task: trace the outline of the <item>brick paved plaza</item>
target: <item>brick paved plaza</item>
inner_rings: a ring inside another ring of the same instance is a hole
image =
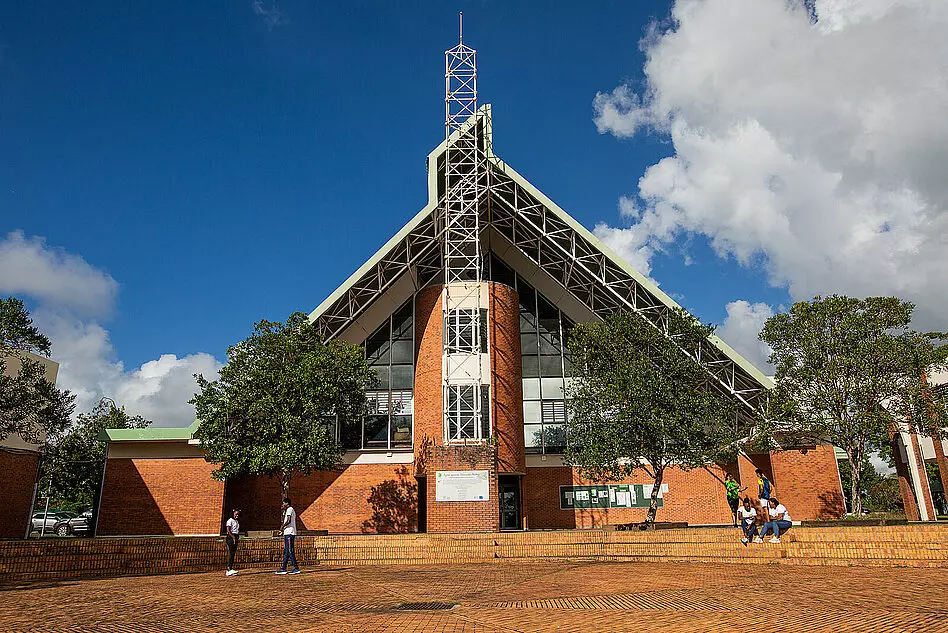
[[[458,632],[558,631],[562,632],[653,631],[695,632],[748,630],[792,632],[817,631],[948,631],[948,573],[943,569],[805,567],[783,565],[649,564],[618,564],[557,561],[548,563],[499,563],[433,567],[315,567],[298,576],[276,576],[267,571],[249,570],[229,579],[218,573],[42,583],[0,590],[0,629],[3,633],[89,631],[185,633],[215,631],[266,633],[279,631],[340,633],[369,631]]]

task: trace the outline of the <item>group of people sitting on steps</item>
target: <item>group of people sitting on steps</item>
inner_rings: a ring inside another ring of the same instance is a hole
[[[772,483],[761,470],[757,468],[759,507],[752,505],[750,498],[745,496],[741,502],[740,495],[746,488],[742,488],[729,472],[725,478],[725,485],[728,502],[733,514],[735,526],[739,525],[744,533],[740,541],[746,546],[751,540],[755,543],[762,543],[769,532],[772,536],[769,543],[780,543],[780,534],[784,533],[792,527],[792,521],[786,507],[778,501],[774,494]],[[758,522],[763,522],[762,529],[758,535]]]

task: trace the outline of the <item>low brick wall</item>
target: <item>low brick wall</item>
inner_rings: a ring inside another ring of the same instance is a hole
[[[296,553],[300,565],[458,564],[515,559],[531,560],[551,558],[633,562],[707,562],[748,564],[847,565],[948,567],[948,525],[917,524],[904,526],[828,528],[793,528],[779,544],[741,545],[738,530],[724,528],[669,530],[650,532],[619,532],[595,530],[438,535],[421,534],[307,537],[297,538]],[[171,574],[224,570],[227,549],[220,537],[155,537],[151,538],[78,539],[0,542],[0,583],[132,575]],[[277,568],[282,558],[281,539],[246,539],[241,540],[237,560],[237,568]]]

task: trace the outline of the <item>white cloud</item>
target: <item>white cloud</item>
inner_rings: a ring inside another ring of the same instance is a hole
[[[34,323],[52,340],[52,359],[60,363],[57,385],[76,394],[77,413],[89,411],[101,397],[110,397],[133,414],[139,414],[153,421],[153,426],[185,426],[194,421],[194,408],[187,403],[197,389],[192,375],[199,372],[212,379],[222,365],[211,355],[204,353],[192,354],[179,358],[171,354],[165,354],[130,371],[117,359],[106,329],[92,316],[107,317],[114,301],[117,284],[111,277],[89,264],[79,256],[47,246],[41,238],[25,238],[22,233],[12,233],[0,245],[0,294],[13,294],[33,299],[37,305],[33,313]]]
[[[756,303],[752,304],[744,300],[739,300],[726,304],[727,315],[722,325],[717,329],[716,334],[745,358],[767,375],[774,375],[774,369],[768,360],[772,351],[767,344],[758,339],[758,335],[767,319],[774,315],[774,311],[767,303]]]
[[[677,0],[668,30],[655,29],[644,42],[646,83],[640,95],[627,85],[597,96],[593,103],[598,130],[626,138],[647,127],[669,134],[676,153],[649,167],[639,181],[627,229],[599,225],[595,233],[647,271],[652,255],[684,236],[705,235],[721,258],[732,256],[744,266],[763,265],[773,285],[787,287],[794,300],[836,292],[860,296],[893,294],[916,302],[919,327],[944,328],[948,311],[948,294],[943,291],[944,272],[948,267],[948,116],[948,3],[943,0],[815,0],[815,21],[800,0]]]
[[[277,6],[275,2],[268,3],[264,0],[252,0],[251,6],[255,14],[261,17],[269,29],[289,23]]]
[[[25,293],[41,301],[53,303],[87,315],[107,314],[112,308],[118,285],[110,275],[91,266],[80,257],[68,253],[61,249],[48,247],[43,239],[38,237],[26,238],[21,231],[13,231],[0,244],[0,292],[12,294]]]

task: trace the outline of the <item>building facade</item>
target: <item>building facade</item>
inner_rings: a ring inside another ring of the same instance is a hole
[[[379,373],[380,387],[369,394],[371,411],[358,426],[336,429],[346,452],[343,468],[294,479],[292,497],[304,527],[337,533],[426,531],[436,533],[594,527],[643,521],[651,488],[645,474],[618,482],[585,481],[563,458],[569,409],[565,393],[573,372],[565,343],[574,324],[594,321],[617,310],[633,310],[657,325],[677,304],[494,154],[490,106],[477,107],[474,51],[461,44],[447,53],[446,140],[428,156],[428,204],[309,315],[328,340],[337,338],[365,346],[367,363]],[[279,525],[279,486],[276,480],[251,476],[216,483],[190,429],[148,429],[139,431],[111,431],[98,534],[217,534],[230,508],[242,508],[247,529],[272,529]],[[811,446],[768,454],[742,455],[738,462],[669,472],[662,487],[659,520],[726,525],[732,521],[723,488],[724,472],[732,472],[756,499],[756,467],[769,475],[781,500],[797,520],[839,516],[845,510],[833,447]],[[735,400],[745,416],[762,405],[772,381],[715,336],[696,350],[688,350],[708,371],[711,385]]]
[[[34,500],[37,494],[37,486],[42,449],[42,444],[28,442],[18,435],[11,435],[0,440],[0,505],[4,510],[0,514],[0,538],[27,538]],[[34,362],[41,364],[45,371],[45,378],[55,385],[58,373],[58,364],[49,359],[26,352],[19,352]],[[19,374],[21,363],[17,356],[4,357],[4,372],[11,377]]]

